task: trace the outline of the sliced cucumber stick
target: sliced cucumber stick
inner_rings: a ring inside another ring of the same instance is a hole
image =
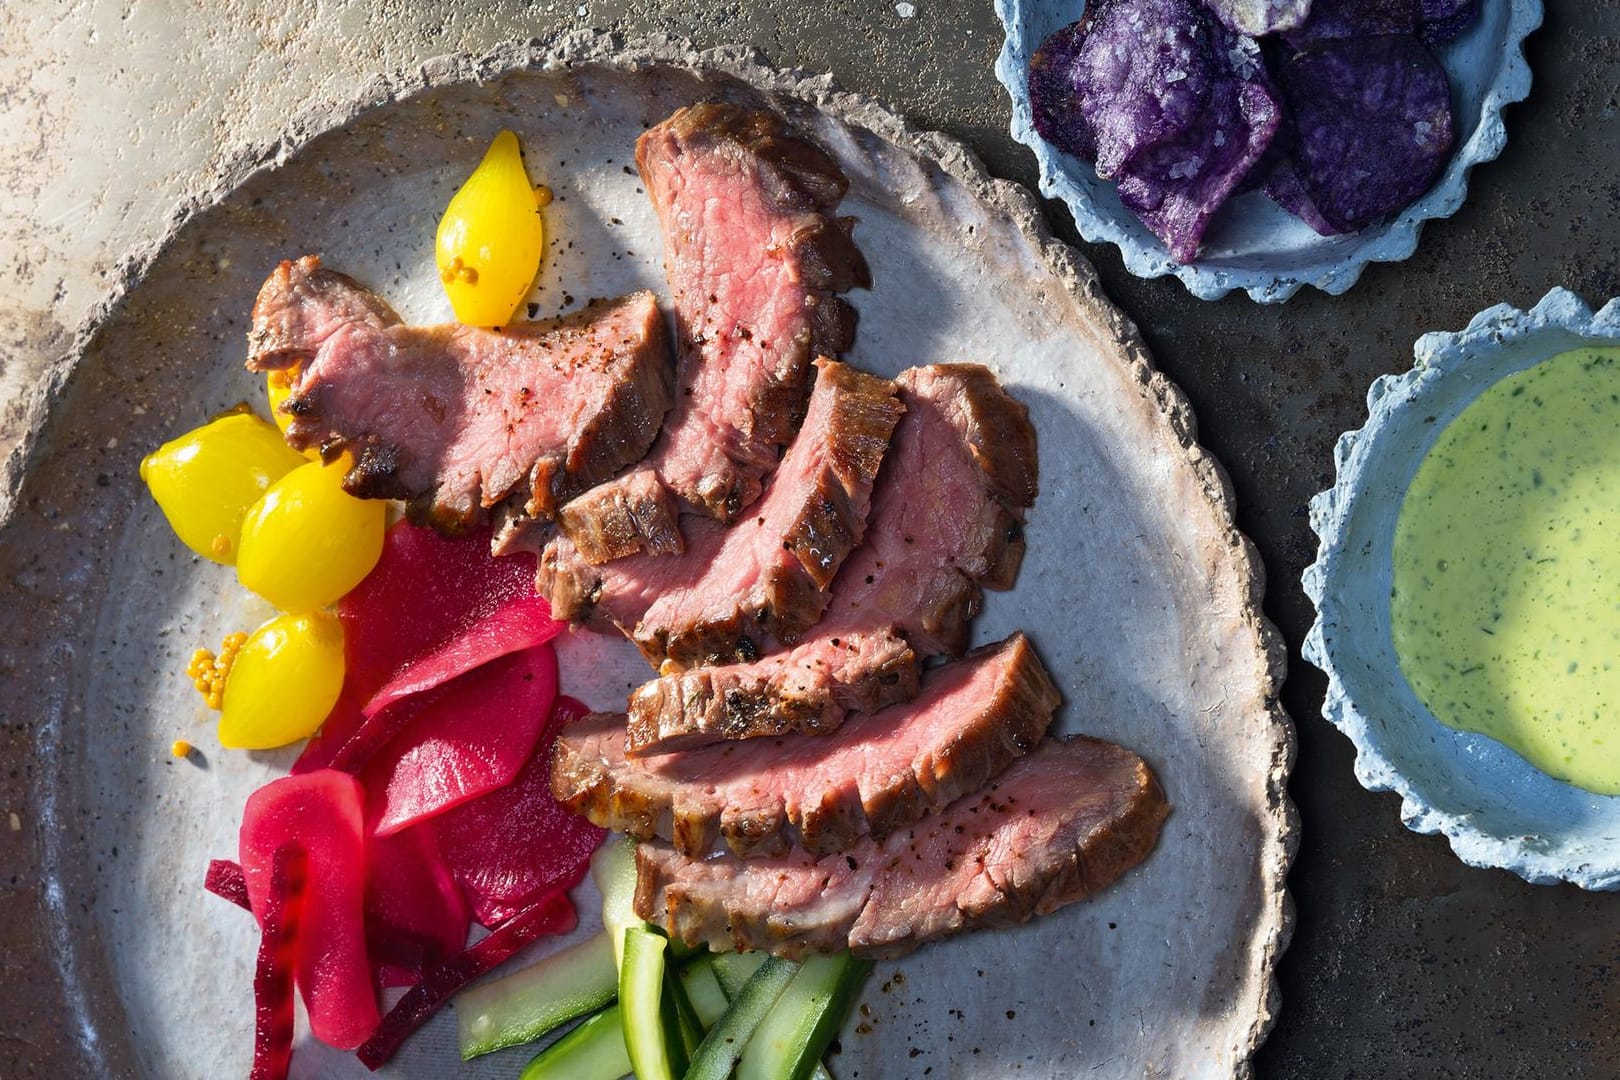
[[[767,959],[767,954],[760,952],[746,953],[716,953],[711,958],[717,980],[729,999],[734,1000],[749,979]]]
[[[521,1074],[519,1080],[617,1080],[631,1072],[631,1061],[625,1044],[619,1006],[613,1006],[588,1019],[535,1057]]]
[[[798,965],[773,957],[763,961],[742,987],[729,1008],[711,1030],[692,1058],[686,1080],[726,1080],[752,1038],[797,975]]]
[[[709,958],[716,978],[728,999],[734,999],[751,976],[767,960],[767,954],[760,952],[743,953],[716,953]],[[811,1080],[832,1080],[831,1073],[819,1062],[811,1073]]]
[[[465,1060],[506,1047],[537,1040],[564,1023],[593,1012],[614,1001],[617,993],[617,976],[611,939],[604,933],[552,955],[527,968],[463,992],[455,999],[461,1055]]]
[[[636,925],[624,930],[623,964],[620,971],[619,991],[623,1036],[636,1076],[641,1080],[677,1080],[685,1071],[686,1059],[678,1028],[668,1026],[672,1016],[666,1005],[664,970],[667,940],[655,931]]]
[[[702,955],[682,967],[680,974],[681,984],[705,1032],[713,1026],[729,1007],[731,998],[725,992],[716,974],[712,956]]]
[[[663,994],[661,1005],[667,1040],[678,1043],[679,1052],[670,1054],[673,1059],[677,1059],[684,1065],[704,1038],[705,1029],[685,991],[684,983],[671,957],[665,962]]]
[[[806,1080],[818,1066],[819,1061],[844,1021],[872,964],[847,952],[834,956],[808,957],[749,1041],[736,1070],[737,1080]]]
[[[625,836],[601,846],[593,855],[591,861],[591,875],[603,898],[603,917],[604,931],[613,943],[616,967],[623,967],[623,935],[626,928],[645,925],[634,911],[634,897],[636,889],[635,844],[632,838]]]

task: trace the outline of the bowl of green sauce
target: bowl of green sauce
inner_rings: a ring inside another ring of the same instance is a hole
[[[1417,342],[1412,370],[1376,380],[1368,394],[1368,424],[1341,437],[1335,450],[1336,484],[1311,501],[1311,522],[1321,545],[1302,582],[1318,613],[1303,654],[1330,678],[1323,714],[1356,744],[1356,778],[1369,789],[1399,792],[1404,823],[1419,833],[1443,833],[1465,863],[1509,870],[1535,883],[1566,881],[1591,889],[1620,889],[1620,299],[1595,313],[1573,293],[1557,288],[1528,312],[1503,305],[1482,312],[1460,333],[1428,333]]]

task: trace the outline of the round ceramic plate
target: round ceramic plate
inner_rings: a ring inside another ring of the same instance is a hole
[[[1522,40],[1542,22],[1542,0],[1496,0],[1483,4],[1480,19],[1438,54],[1451,79],[1459,138],[1454,156],[1437,184],[1388,223],[1343,236],[1323,237],[1256,190],[1230,199],[1212,221],[1196,264],[1182,265],[1171,260],[1162,243],[1120,202],[1113,182],[1100,180],[1090,165],[1048,144],[1034,130],[1027,80],[1028,60],[1050,34],[1079,18],[1085,4],[1071,0],[995,0],[1007,36],[995,72],[1012,97],[1012,136],[1032,149],[1039,163],[1041,193],[1066,202],[1084,239],[1118,246],[1128,270],[1140,277],[1176,276],[1199,299],[1215,299],[1242,288],[1256,301],[1281,302],[1309,284],[1335,296],[1349,289],[1369,262],[1401,261],[1413,253],[1424,221],[1453,215],[1465,200],[1468,170],[1499,155],[1507,139],[1500,110],[1528,95],[1531,74],[1522,54]]]
[[[1028,403],[1040,437],[1042,493],[1028,525],[1028,555],[1015,592],[992,597],[974,630],[981,641],[1028,629],[1067,698],[1058,723],[1139,749],[1159,773],[1175,809],[1156,852],[1113,889],[1019,930],[971,935],[878,967],[832,1066],[842,1076],[1242,1077],[1277,1008],[1273,969],[1290,927],[1284,883],[1296,823],[1285,793],[1293,733],[1276,700],[1284,652],[1261,616],[1259,563],[1233,524],[1229,484],[1198,444],[1186,402],[1151,365],[1133,328],[1103,298],[1089,265],[1050,238],[1028,193],[988,178],[963,148],[827,86],[767,71],[744,55],[584,35],[432,64],[404,80],[376,82],[351,114],[301,126],[274,150],[243,156],[229,183],[197,204],[159,252],[128,271],[125,291],[86,333],[18,467],[0,554],[0,577],[20,590],[2,618],[15,674],[0,685],[0,712],[24,724],[36,756],[25,825],[36,844],[45,926],[31,963],[54,965],[71,1014],[59,1029],[108,1073],[207,1078],[245,1073],[251,1049],[253,921],[200,889],[208,859],[233,855],[244,797],[283,769],[290,756],[219,752],[181,669],[192,649],[263,616],[225,569],[197,560],[177,544],[136,478],[141,453],[263,387],[242,370],[247,311],[276,260],[311,252],[374,287],[413,321],[448,317],[430,257],[436,215],[501,127],[521,135],[531,171],[557,194],[546,216],[553,243],[532,303],[540,316],[643,286],[664,290],[658,225],[631,163],[635,136],[682,104],[716,96],[769,102],[829,148],[852,180],[845,204],[877,284],[854,297],[861,318],[853,361],[884,374],[931,361],[984,360]],[[580,634],[564,644],[564,688],[598,707],[616,708],[647,671],[626,643]],[[458,1066],[448,1014],[417,1036],[388,1070],[398,1076],[515,1076],[523,1050]],[[299,1040],[295,1076],[365,1076],[354,1058]],[[171,760],[167,746],[182,734],[205,749],[205,766]],[[595,896],[581,888],[582,934],[595,929]]]
[[[1343,434],[1335,448],[1336,484],[1312,499],[1311,522],[1321,541],[1318,559],[1304,574],[1304,587],[1318,613],[1302,652],[1330,677],[1323,714],[1357,746],[1356,778],[1370,790],[1394,790],[1402,796],[1402,820],[1416,832],[1445,834],[1457,855],[1470,865],[1505,868],[1537,884],[1566,880],[1587,888],[1620,889],[1620,797],[1596,795],[1552,778],[1494,739],[1442,726],[1418,699],[1400,672],[1390,632],[1392,553],[1398,511],[1418,467],[1447,424],[1498,380],[1572,349],[1620,344],[1620,299],[1594,314],[1578,297],[1557,288],[1528,312],[1501,305],[1480,313],[1459,333],[1428,333],[1417,342],[1412,370],[1377,380],[1368,393],[1369,421],[1360,431]]]

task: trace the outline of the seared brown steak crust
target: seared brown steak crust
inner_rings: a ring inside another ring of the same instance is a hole
[[[848,713],[868,713],[914,698],[918,691],[917,656],[906,642],[891,632],[831,635],[819,630],[810,641],[753,663],[705,667],[653,679],[632,693],[628,704],[626,752],[633,757],[691,749],[721,741],[798,733],[825,734],[837,728]]]
[[[638,846],[637,912],[689,945],[706,944],[720,950],[765,950],[791,958],[848,948],[863,956],[895,958],[933,939],[982,928],[1017,925],[1098,892],[1145,858],[1155,846],[1169,807],[1154,774],[1140,757],[1119,746],[1087,738],[1050,742],[1013,764],[984,790],[965,795],[939,813],[882,839],[864,838],[839,854],[821,856],[796,850],[780,858],[743,860],[729,855],[695,860],[660,842]]]
[[[362,497],[404,499],[411,519],[454,533],[484,521],[490,508],[506,499],[522,516],[551,517],[561,501],[608,477],[645,454],[673,397],[667,331],[653,294],[644,292],[596,303],[562,318],[489,330],[461,325],[407,326],[381,298],[311,257],[279,264],[261,290],[254,309],[247,368],[254,371],[298,368],[284,411],[293,417],[286,438],[297,449],[319,446],[328,460],[347,449],[356,455],[344,487]]]
[[[766,639],[794,641],[819,618],[828,598],[825,589],[863,534],[874,481],[903,408],[893,382],[823,359],[807,417],[764,496],[747,518],[726,529],[712,522],[697,521],[682,554],[662,557],[646,552],[595,567],[585,561],[567,536],[555,537],[542,555],[538,583],[558,617],[581,621],[604,617],[630,635],[655,667],[667,661],[684,666],[759,654]]]
[[[666,273],[674,300],[680,356],[676,405],[645,467],[694,510],[729,523],[754,502],[805,412],[808,364],[816,356],[837,357],[853,340],[855,313],[836,293],[870,284],[868,267],[850,237],[852,222],[834,215],[848,185],[836,162],[821,148],[791,131],[777,113],[713,101],[684,108],[643,134],[637,144],[637,165],[660,220],[664,237]],[[563,520],[584,558],[597,563],[625,555],[678,530],[666,504],[638,503],[661,514],[628,514],[638,501],[607,493],[585,497]]]
[[[906,407],[875,489],[864,545],[849,558],[834,584],[832,600],[809,640],[763,660],[662,676],[631,695],[628,751],[647,755],[719,740],[779,734],[785,731],[827,732],[837,727],[847,711],[868,711],[908,698],[915,689],[918,657],[959,652],[966,645],[968,620],[980,608],[982,587],[1009,588],[1023,555],[1022,521],[1038,490],[1035,436],[1024,406],[1006,393],[989,370],[978,365],[952,364],[911,369],[898,377]]]
[[[718,841],[740,856],[782,855],[794,844],[819,853],[842,851],[867,834],[880,837],[910,824],[983,785],[1040,741],[1061,698],[1026,637],[1019,633],[928,674],[915,701],[849,720],[829,736],[746,740],[638,760],[625,756],[623,716],[597,713],[563,729],[553,753],[552,788],[560,802],[597,823],[644,839],[661,838],[696,858],[713,851]]]

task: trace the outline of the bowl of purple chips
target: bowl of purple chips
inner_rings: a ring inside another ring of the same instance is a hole
[[[996,72],[1013,99],[1012,135],[1037,154],[1042,194],[1066,202],[1084,239],[1117,245],[1128,270],[1141,277],[1176,276],[1198,298],[1215,299],[1236,288],[1263,302],[1282,302],[1307,284],[1336,295],[1350,288],[1368,262],[1402,260],[1414,251],[1423,222],[1455,213],[1465,198],[1468,169],[1498,156],[1506,140],[1501,108],[1528,95],[1530,78],[1521,42],[1542,20],[1539,0],[995,0],[1007,34]]]

